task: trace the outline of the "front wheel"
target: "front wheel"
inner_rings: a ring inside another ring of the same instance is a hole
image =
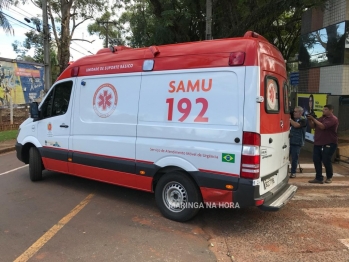
[[[161,212],[165,217],[176,221],[183,222],[188,220],[194,217],[198,212],[202,201],[200,192],[198,188],[194,182],[185,174],[178,171],[174,171],[169,173],[162,176],[156,186],[155,193],[155,198],[157,205]]]
[[[37,148],[33,147],[31,147],[29,151],[29,172],[31,181],[37,181],[42,180],[42,170],[43,172],[42,166],[42,162],[40,154]]]

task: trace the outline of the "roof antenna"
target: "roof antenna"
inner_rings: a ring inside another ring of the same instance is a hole
[[[115,53],[116,50],[114,46],[110,45],[109,48],[112,53]]]

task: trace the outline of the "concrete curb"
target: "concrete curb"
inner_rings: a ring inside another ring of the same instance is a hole
[[[15,147],[13,146],[14,147],[9,147],[0,149],[0,154],[7,153],[8,152],[15,151]]]

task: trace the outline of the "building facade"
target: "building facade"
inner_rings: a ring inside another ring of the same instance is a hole
[[[345,120],[349,112],[349,0],[329,0],[326,4],[324,9],[316,8],[310,9],[303,13],[299,55],[298,58],[299,78],[299,82],[297,90],[300,93],[329,93],[328,103],[334,104],[335,108],[335,112],[338,116],[340,121],[340,131],[349,130],[349,121]]]

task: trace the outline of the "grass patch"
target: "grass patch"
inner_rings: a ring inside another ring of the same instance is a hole
[[[6,131],[0,131],[0,142],[6,141],[7,140],[16,139],[18,134],[18,130],[10,130]]]

